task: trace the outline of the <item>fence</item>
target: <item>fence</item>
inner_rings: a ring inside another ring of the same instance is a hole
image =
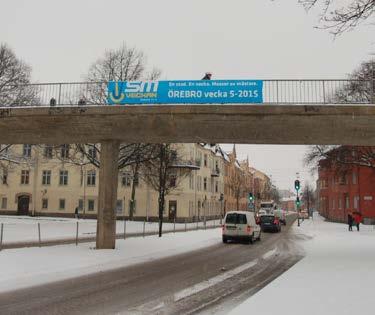
[[[263,80],[263,103],[266,104],[370,104],[375,104],[375,79],[373,80]],[[3,96],[0,90],[0,107],[37,106],[66,106],[106,105],[108,93],[106,82],[76,82],[74,83],[53,83],[31,84],[17,87],[18,92],[11,96],[7,95]]]
[[[87,242],[91,241],[95,241],[96,233],[96,220],[61,220],[57,219],[48,221],[43,219],[25,221],[18,219],[18,223],[16,220],[8,219],[9,220],[0,224],[0,251],[4,248],[12,248],[34,246],[39,246],[62,244],[77,244],[83,241]],[[117,238],[122,238],[152,235],[156,235],[159,229],[158,222],[116,220],[116,224]],[[163,223],[163,233],[181,232],[201,229],[212,228],[221,226],[220,218],[215,220],[205,221],[194,223],[187,223],[187,221],[183,223]]]

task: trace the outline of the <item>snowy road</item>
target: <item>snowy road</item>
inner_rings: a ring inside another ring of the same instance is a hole
[[[156,260],[128,267],[49,284],[37,287],[0,294],[0,314],[17,314],[22,313],[41,314],[186,314],[199,312],[210,313],[225,313],[245,299],[259,290],[294,264],[301,258],[301,253],[294,246],[293,240],[295,236],[286,229],[280,234],[262,234],[262,242],[257,242],[253,245],[239,244],[218,244],[195,251]]]

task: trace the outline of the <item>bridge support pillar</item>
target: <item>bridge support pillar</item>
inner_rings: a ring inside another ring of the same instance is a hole
[[[101,142],[100,161],[99,184],[99,203],[97,219],[97,226],[96,249],[115,249],[116,233],[116,215],[115,211],[117,195],[118,179],[118,165],[119,145],[118,141],[109,140]]]

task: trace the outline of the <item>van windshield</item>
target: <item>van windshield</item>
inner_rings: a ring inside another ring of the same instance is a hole
[[[232,213],[227,215],[225,223],[228,224],[247,224],[247,219],[245,214],[242,214]]]

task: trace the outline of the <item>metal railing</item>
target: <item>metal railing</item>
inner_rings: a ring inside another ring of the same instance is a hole
[[[375,79],[373,80],[263,80],[263,104],[328,104],[375,104]],[[0,90],[0,107],[41,106],[65,106],[90,105],[107,105],[107,97],[108,95],[106,82],[75,82],[71,83],[50,83],[32,84],[8,88],[3,86]]]

